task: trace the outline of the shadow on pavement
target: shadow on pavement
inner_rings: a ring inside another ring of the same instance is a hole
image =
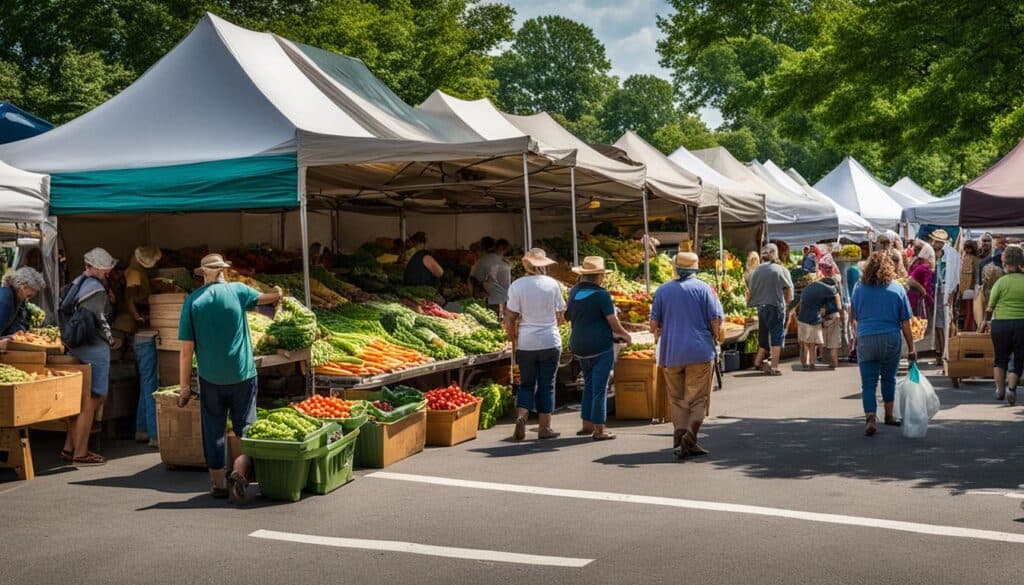
[[[897,427],[880,426],[877,436],[869,438],[863,435],[863,419],[857,418],[802,418],[780,419],[743,418],[732,419],[729,424],[707,426],[701,433],[701,444],[711,451],[710,457],[685,461],[688,465],[698,461],[722,469],[738,470],[754,478],[805,479],[823,475],[880,481],[913,481],[920,487],[943,487],[958,493],[973,489],[1016,489],[1024,479],[1024,429],[1017,420],[936,420],[931,423],[925,439],[905,439]],[[948,379],[937,377],[933,380],[944,410],[967,404],[989,404],[994,402],[986,390],[942,387]],[[668,447],[654,452],[622,453],[595,459],[597,463],[630,468],[658,464],[674,464]],[[1015,416],[1024,418],[1024,409],[1016,408]],[[860,394],[843,397],[860,400]]]
[[[111,476],[75,482],[68,483],[73,486],[91,486],[136,489],[147,489],[160,492],[184,494],[204,491],[208,488],[209,478],[204,469],[168,470],[161,463],[127,476]]]
[[[472,452],[485,454],[491,457],[507,457],[526,456],[537,453],[557,452],[563,448],[594,442],[591,437],[567,437],[550,440],[540,440],[528,439],[522,442],[513,442],[509,441],[503,445],[468,450]]]

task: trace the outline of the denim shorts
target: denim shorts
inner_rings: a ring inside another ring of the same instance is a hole
[[[757,309],[759,324],[758,337],[759,343],[759,347],[766,350],[772,347],[783,347],[785,339],[785,313],[783,309],[774,305],[759,305]]]
[[[109,389],[109,378],[111,363],[111,351],[110,346],[105,340],[100,342],[68,349],[68,351],[82,362],[91,366],[91,394],[100,397],[106,397]]]

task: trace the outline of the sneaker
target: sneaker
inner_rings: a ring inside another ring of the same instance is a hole
[[[1005,399],[1006,395],[1006,391],[1002,390],[996,389],[995,396],[996,401],[1001,401]]]
[[[1008,389],[1006,392],[1006,401],[1009,406],[1014,406],[1016,402],[1016,389]]]

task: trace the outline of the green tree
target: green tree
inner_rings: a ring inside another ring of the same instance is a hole
[[[493,73],[499,84],[497,95],[499,106],[507,111],[522,114],[544,111],[563,114],[568,120],[577,120],[586,113],[596,111],[616,85],[616,79],[609,75],[611,65],[606,55],[604,47],[589,27],[560,16],[543,16],[526,21],[517,33],[511,47],[494,61]]]
[[[650,141],[658,129],[673,122],[679,114],[672,85],[667,81],[652,75],[632,75],[624,81],[622,87],[611,93],[604,104],[601,123],[609,140],[614,141],[628,130],[634,131],[646,140]]]
[[[710,148],[718,145],[715,135],[698,116],[686,114],[656,130],[650,141],[652,145],[666,154],[670,154],[682,146],[690,150]]]
[[[753,133],[749,128],[744,127],[737,130],[728,130],[716,132],[715,138],[719,145],[726,148],[735,157],[741,161],[750,161],[758,158],[757,142]]]

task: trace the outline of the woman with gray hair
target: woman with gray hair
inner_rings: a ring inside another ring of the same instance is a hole
[[[30,326],[30,317],[27,306],[28,301],[33,298],[45,288],[43,277],[39,272],[30,267],[22,267],[4,276],[0,290],[0,337],[11,335],[19,331],[27,331]]]
[[[997,280],[991,290],[985,320],[982,324],[980,331],[991,330],[995,358],[994,373],[997,400],[1006,399],[1008,405],[1015,406],[1017,387],[1021,376],[1024,371],[1024,271],[1024,249],[1019,245],[1011,245],[1006,247],[1002,254],[1002,261],[1005,274]],[[1012,372],[1008,372],[1011,354],[1014,367]]]
[[[109,275],[118,262],[104,248],[94,248],[84,255],[85,270],[62,293],[59,312],[65,315],[83,309],[94,315],[95,330],[91,338],[84,343],[68,348],[69,352],[91,368],[91,387],[88,393],[83,392],[82,408],[60,454],[61,458],[77,466],[92,466],[106,464],[106,458],[88,451],[88,442],[94,416],[104,401],[108,391],[111,357],[111,349],[120,349],[122,340],[113,336],[110,325],[114,315],[113,300],[108,281]]]

